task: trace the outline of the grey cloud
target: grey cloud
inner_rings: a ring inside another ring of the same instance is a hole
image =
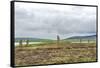
[[[33,36],[33,32],[36,36],[37,33],[42,34],[37,36],[42,36],[44,34],[46,37],[46,34],[50,34],[48,35],[52,34],[50,35],[55,34],[64,35],[64,36],[68,34],[73,33],[73,34],[76,33],[83,34],[81,33],[87,34],[96,33],[96,12],[97,11],[93,10],[90,12],[88,12],[89,8],[86,12],[85,8],[86,9],[85,7],[74,7],[70,6],[70,8],[73,8],[68,11],[64,10],[66,11],[60,11],[56,9],[57,10],[50,8],[37,9],[35,8],[34,10],[34,7],[29,9],[27,7],[26,9],[24,8],[18,7],[16,4],[15,15],[15,35],[16,37],[21,36]]]

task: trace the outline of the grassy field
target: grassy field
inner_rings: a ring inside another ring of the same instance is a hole
[[[56,64],[69,63],[84,62],[91,62],[96,61],[96,43],[72,43],[64,41],[61,41],[58,46],[55,42],[47,43],[49,42],[42,44],[31,44],[27,46],[27,45],[20,47],[22,46],[16,46],[15,49],[15,62],[16,66],[32,65],[36,65],[47,64]]]

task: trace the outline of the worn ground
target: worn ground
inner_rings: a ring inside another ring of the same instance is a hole
[[[56,64],[69,63],[84,62],[89,62],[96,61],[96,44],[94,43],[61,43],[58,45],[54,43],[52,44],[46,44],[42,45],[44,44],[38,46],[34,46],[30,45],[31,46],[25,46],[21,47],[19,46],[15,48],[15,62],[16,66],[32,65],[36,65],[47,64]]]

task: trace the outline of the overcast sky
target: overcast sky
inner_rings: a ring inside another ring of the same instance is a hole
[[[65,38],[72,36],[77,36],[92,35],[96,34],[96,7],[77,6],[65,5],[58,5],[46,4],[28,3],[16,2],[15,5],[15,37],[26,37],[41,38],[52,39],[56,39],[56,35],[59,35],[62,39]]]

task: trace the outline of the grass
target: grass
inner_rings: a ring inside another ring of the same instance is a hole
[[[58,46],[55,42],[40,44],[32,45],[32,44],[28,46],[22,46],[24,47],[17,46],[15,49],[15,62],[16,66],[32,65],[48,64],[54,64],[69,63],[84,62],[91,62],[96,61],[96,43],[72,43],[64,41],[61,41],[59,45]]]

